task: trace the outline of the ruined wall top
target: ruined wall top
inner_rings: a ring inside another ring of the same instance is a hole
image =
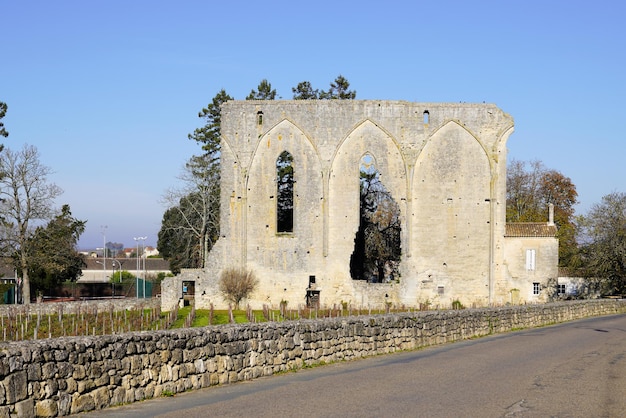
[[[318,146],[334,146],[354,129],[366,121],[372,122],[388,133],[403,148],[420,148],[427,139],[443,126],[450,122],[456,122],[480,140],[486,148],[494,149],[504,133],[512,129],[514,124],[513,118],[493,104],[451,103],[421,103],[401,101],[355,100],[247,100],[245,101],[230,101],[223,104],[221,112],[222,121],[221,130],[223,138],[232,144],[237,142],[239,147],[243,145],[241,141],[254,146],[262,134],[285,120],[291,122],[301,130]]]

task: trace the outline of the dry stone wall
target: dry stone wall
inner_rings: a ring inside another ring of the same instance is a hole
[[[310,365],[347,360],[455,341],[523,328],[539,326],[591,316],[626,313],[626,301],[610,300],[596,300],[550,304],[450,311],[431,311],[375,316],[362,316],[286,322],[221,326],[91,337],[64,338],[5,344],[0,345],[0,417],[19,416],[62,416],[209,386],[248,380]]]
[[[82,312],[91,312],[96,311],[100,312],[119,311],[137,309],[159,307],[160,301],[156,298],[145,299],[129,298],[122,298],[120,299],[90,300],[64,302],[25,304],[16,304],[0,305],[0,315],[21,314],[28,314],[32,315],[37,314],[43,315],[56,314],[78,314]]]

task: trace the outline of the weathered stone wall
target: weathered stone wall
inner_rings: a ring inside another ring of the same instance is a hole
[[[503,291],[513,295],[512,289],[519,289],[520,299],[533,302],[544,302],[548,300],[548,296],[547,292],[540,292],[540,294],[533,294],[533,282],[539,283],[541,288],[547,287],[549,282],[557,279],[558,275],[558,239],[523,237],[506,238],[505,255],[507,270],[510,274],[505,283],[508,288]],[[533,249],[536,254],[536,262],[534,268],[530,270],[526,268],[526,250]],[[508,302],[516,303],[515,299]]]
[[[64,302],[56,302],[44,303],[0,305],[0,315],[5,315],[18,313],[25,314],[39,314],[43,315],[63,313],[64,314],[74,314],[84,312],[90,312],[97,310],[98,312],[119,311],[135,309],[156,307],[160,305],[160,300],[156,298],[145,299],[129,298],[122,298],[120,299],[91,300]]]
[[[358,358],[454,341],[522,328],[539,326],[596,315],[626,313],[626,301],[610,300],[594,300],[563,303],[452,311],[429,311],[401,314],[336,318],[275,323],[247,324],[91,337],[64,338],[5,344],[0,344],[0,418],[15,414],[19,416],[61,416],[188,390],[252,379],[305,366]]]
[[[513,130],[513,118],[492,104],[438,103],[415,103],[399,101],[316,100],[271,101],[229,101],[221,107],[221,205],[220,236],[195,287],[207,291],[225,267],[242,267],[252,269],[259,279],[259,286],[246,302],[258,309],[264,304],[276,306],[284,299],[292,306],[304,301],[309,276],[315,275],[322,305],[330,306],[343,302],[356,305],[366,297],[373,304],[393,303],[416,306],[425,299],[444,306],[457,298],[467,305],[486,305],[502,302],[505,295],[496,295],[495,282],[506,275],[503,268],[506,162],[506,143]],[[364,291],[351,276],[350,261],[359,224],[359,173],[361,160],[366,154],[400,208],[401,244],[400,281],[391,292]],[[277,159],[285,150],[293,157],[294,183],[294,220],[292,233],[277,231]],[[167,294],[163,298],[163,310],[169,310],[179,301]],[[162,286],[180,286],[180,278],[166,280]],[[197,307],[206,307],[207,298],[195,301]],[[219,303],[219,295],[212,294],[212,303]]]

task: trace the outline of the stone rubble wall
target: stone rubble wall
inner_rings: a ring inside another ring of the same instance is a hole
[[[451,342],[524,328],[535,327],[592,316],[626,313],[626,300],[591,300],[532,305],[446,311],[426,311],[383,315],[330,318],[325,319],[217,326],[92,337],[72,337],[0,344],[0,417],[19,416],[63,416],[190,390],[231,383],[315,365],[359,358]]]
[[[6,316],[10,314],[35,315],[38,314],[43,315],[56,314],[60,313],[65,314],[75,314],[83,312],[91,312],[95,310],[99,312],[120,311],[144,308],[151,308],[160,306],[161,302],[159,298],[140,299],[134,298],[107,299],[98,300],[87,300],[63,302],[34,303],[30,304],[18,304],[0,305],[0,315]]]

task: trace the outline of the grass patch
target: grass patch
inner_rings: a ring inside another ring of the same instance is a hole
[[[211,311],[202,309],[203,310],[196,310],[195,313],[195,317],[192,323],[192,327],[201,327],[208,326],[209,324],[209,320],[210,312]]]
[[[171,328],[181,328],[185,325],[184,324],[186,318],[189,314],[191,312],[192,308],[191,306],[186,306],[178,309],[177,317],[175,321],[172,323]]]

